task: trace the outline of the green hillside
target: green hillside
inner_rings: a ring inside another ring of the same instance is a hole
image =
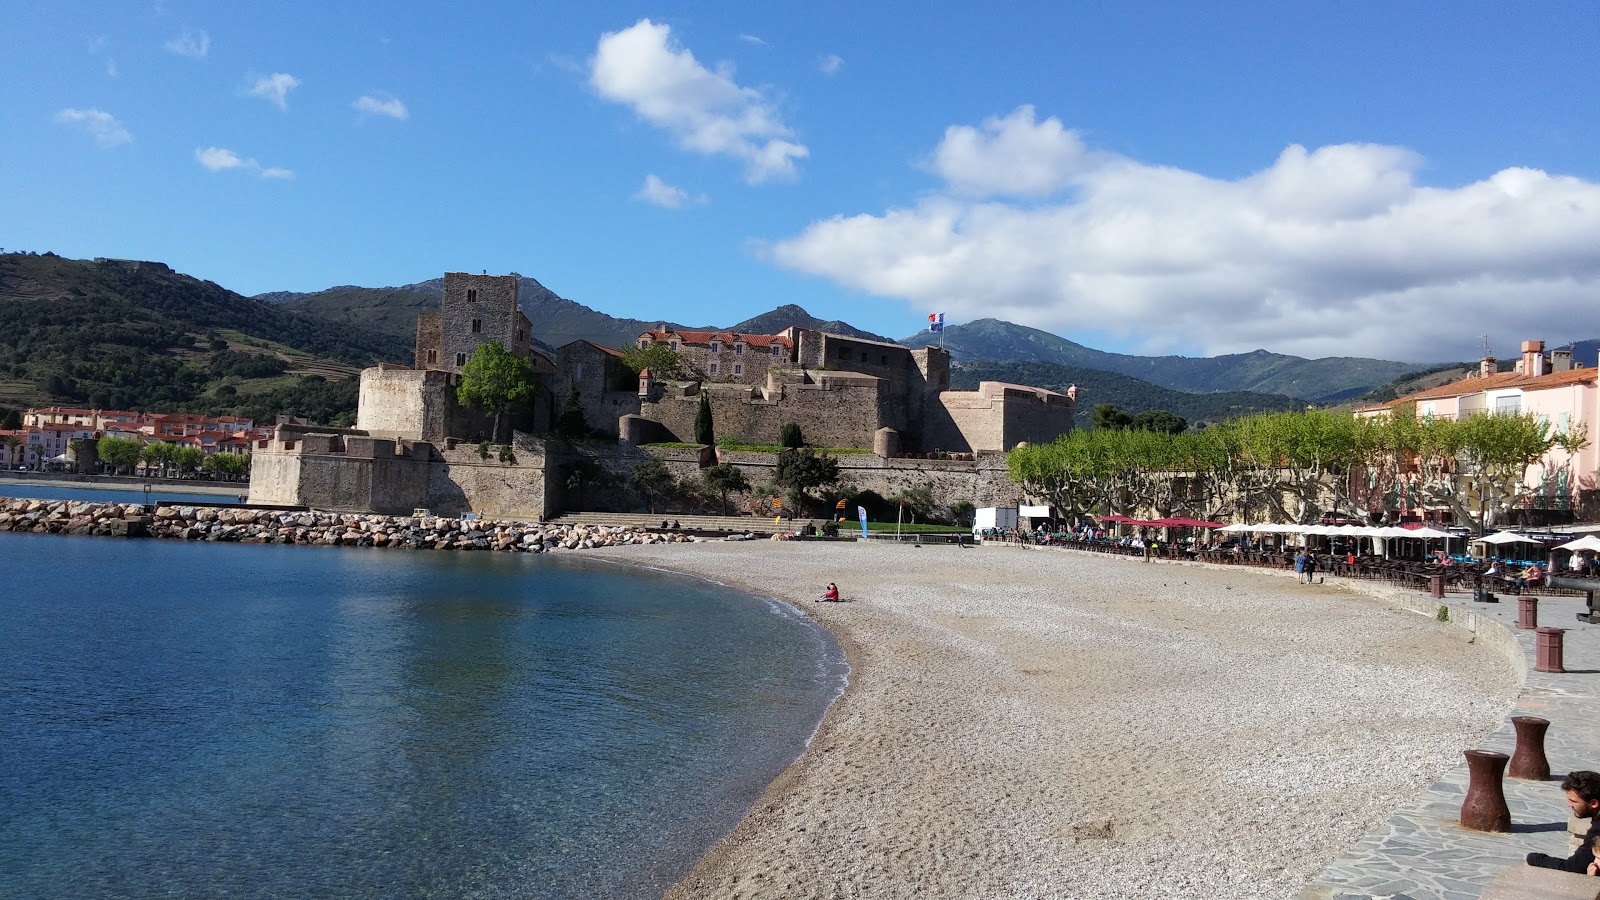
[[[1061,391],[1074,384],[1079,390],[1078,427],[1088,427],[1093,407],[1104,402],[1131,413],[1163,409],[1188,420],[1190,424],[1213,422],[1257,412],[1304,409],[1305,401],[1285,396],[1255,392],[1221,392],[1200,394],[1171,390],[1132,377],[1091,369],[1045,362],[979,362],[952,367],[950,384],[954,390],[974,390],[980,381],[995,381],[1034,386]]]
[[[1352,396],[1425,368],[1417,364],[1362,358],[1333,357],[1311,360],[1258,350],[1249,353],[1197,358],[1176,356],[1145,357],[1098,351],[1043,331],[994,319],[983,319],[945,329],[942,345],[952,353],[952,361],[1049,362],[1128,375],[1174,390],[1201,393],[1221,391],[1250,391],[1291,396],[1314,402],[1328,402]],[[904,339],[901,343],[915,347],[940,343],[940,335],[924,332]]]
[[[51,255],[2,254],[0,262],[0,388],[0,405],[20,407],[55,404],[245,415],[269,421],[281,413],[329,419],[354,416],[357,385],[350,376],[376,361],[407,359],[410,342],[356,328],[339,326],[268,303],[240,296],[215,284],[177,273],[158,263],[71,260]]]

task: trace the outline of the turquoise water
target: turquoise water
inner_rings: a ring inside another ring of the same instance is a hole
[[[702,582],[599,562],[539,556],[234,545],[2,534],[0,549],[0,897],[656,897],[737,821],[768,782],[799,752],[843,682],[843,662],[830,636],[786,606]]]

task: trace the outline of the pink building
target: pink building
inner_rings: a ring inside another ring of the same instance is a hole
[[[1371,417],[1390,414],[1397,405],[1414,403],[1416,418],[1459,418],[1483,413],[1532,414],[1561,433],[1580,428],[1588,439],[1588,445],[1573,455],[1555,448],[1543,465],[1530,466],[1523,483],[1554,505],[1575,504],[1577,491],[1595,489],[1600,472],[1600,370],[1573,363],[1567,351],[1555,351],[1546,357],[1543,341],[1523,341],[1521,356],[1512,371],[1500,372],[1493,357],[1484,358],[1477,373],[1455,382],[1418,392],[1392,401],[1356,410],[1358,416]],[[1555,483],[1545,483],[1545,471],[1557,472]]]

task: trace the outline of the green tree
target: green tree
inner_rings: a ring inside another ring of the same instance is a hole
[[[621,350],[623,364],[636,374],[646,369],[650,371],[652,378],[663,381],[679,380],[686,374],[684,365],[681,355],[666,344],[653,343],[644,348],[632,347]]]
[[[717,495],[720,499],[724,515],[728,514],[728,494],[733,493],[743,493],[751,490],[751,485],[743,471],[734,464],[722,463],[702,469],[700,476],[708,491]]]
[[[559,435],[570,438],[582,437],[590,433],[590,429],[584,416],[579,393],[575,384],[570,387],[564,399],[555,423],[555,430]]]
[[[798,423],[788,422],[783,425],[780,431],[780,444],[787,449],[797,449],[805,445],[802,429]]]
[[[130,473],[135,465],[140,461],[142,448],[138,441],[113,437],[100,438],[97,447],[98,456],[102,464],[110,468],[112,474]]]
[[[536,384],[533,368],[529,360],[511,353],[498,343],[485,343],[478,346],[462,370],[462,379],[457,392],[457,399],[461,404],[492,412],[494,416],[494,440],[500,439],[502,416],[507,409],[532,397]]]
[[[23,454],[19,452],[25,443],[23,439],[15,435],[5,435],[0,440],[4,445],[7,451],[8,468],[16,468],[20,465]]]
[[[21,413],[15,409],[5,409],[2,415],[0,413],[0,429],[6,429],[8,430],[20,428],[22,424]]]
[[[250,455],[230,452],[220,452],[209,457],[207,461],[211,462],[216,472],[231,477],[238,477],[248,473],[251,466]]]
[[[703,445],[714,445],[714,429],[712,411],[708,396],[702,391],[694,423],[694,441]]]
[[[156,470],[159,476],[164,477],[174,461],[176,446],[170,443],[157,441],[147,444],[142,447],[137,459],[145,464],[147,472],[152,468]]]
[[[650,512],[655,513],[657,504],[672,499],[678,491],[678,483],[661,459],[652,458],[633,465],[631,475],[635,486],[644,499]]]
[[[838,461],[826,453],[818,454],[809,446],[797,449],[785,450],[778,454],[773,480],[778,487],[786,492],[792,508],[798,513],[808,499],[812,490],[832,485],[838,481],[839,467]]]
[[[595,461],[587,457],[582,457],[563,465],[561,470],[563,483],[566,489],[574,493],[578,506],[582,506],[587,488],[604,477],[605,472]]]
[[[914,524],[920,519],[925,521],[933,517],[937,510],[937,503],[934,496],[931,484],[925,483],[902,490],[889,499],[896,502],[906,516],[909,523]]]
[[[200,468],[205,458],[204,452],[196,447],[185,445],[178,445],[172,451],[172,464],[177,473],[181,477],[191,474]]]
[[[1132,418],[1129,427],[1135,430],[1141,430],[1176,435],[1181,434],[1187,429],[1188,423],[1183,417],[1177,416],[1165,410],[1151,410],[1136,414]]]
[[[1101,403],[1094,406],[1092,417],[1092,427],[1096,430],[1118,430],[1131,426],[1132,418],[1128,413],[1124,412],[1111,403]]]

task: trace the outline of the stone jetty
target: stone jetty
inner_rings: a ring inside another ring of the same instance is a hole
[[[542,552],[616,546],[689,542],[686,535],[655,533],[639,527],[538,524],[524,522],[317,512],[292,512],[186,505],[160,505],[151,514],[140,504],[105,503],[27,499],[0,499],[0,531],[160,538],[197,541],[473,551]]]

